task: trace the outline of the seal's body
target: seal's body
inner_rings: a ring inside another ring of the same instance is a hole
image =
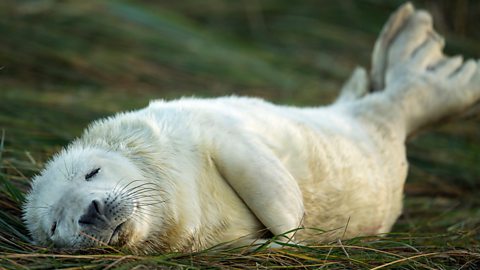
[[[171,101],[155,101],[143,110],[121,114],[93,123],[82,136],[51,161],[41,175],[35,178],[25,208],[25,220],[35,240],[41,244],[53,243],[62,247],[80,247],[106,244],[127,246],[141,252],[171,250],[197,250],[240,238],[247,241],[264,237],[266,231],[292,238],[299,242],[310,239],[327,240],[388,232],[401,212],[403,187],[407,172],[405,141],[408,135],[422,126],[465,108],[480,99],[480,68],[478,63],[445,57],[441,51],[444,42],[433,34],[430,16],[407,5],[391,18],[375,47],[372,75],[369,79],[363,70],[358,70],[344,88],[338,101],[328,107],[302,108],[274,105],[258,99],[234,97],[211,99],[190,98]],[[300,227],[324,230],[305,230],[291,231]],[[367,93],[370,88],[381,91]]]
[[[200,248],[246,236],[252,239],[259,237],[264,223],[268,223],[268,229],[277,234],[297,227],[324,228],[333,231],[321,234],[317,231],[301,230],[295,235],[298,242],[306,232],[320,234],[315,238],[324,240],[343,235],[347,237],[388,232],[401,211],[403,186],[407,168],[404,149],[404,136],[394,131],[394,126],[369,125],[368,114],[364,114],[356,102],[340,104],[324,108],[301,109],[274,105],[258,99],[230,97],[214,99],[184,99],[168,102],[158,101],[151,103],[149,107],[139,111],[125,114],[94,124],[79,141],[80,148],[89,147],[118,151],[119,145],[135,135],[142,139],[131,143],[145,145],[142,138],[148,138],[148,149],[137,152],[149,151],[154,165],[143,161],[135,166],[142,168],[157,168],[162,172],[143,177],[161,187],[167,184],[173,190],[163,194],[164,204],[173,212],[165,215],[178,217],[163,228],[161,239],[174,238],[167,246],[191,247]],[[138,154],[131,154],[132,159]]]

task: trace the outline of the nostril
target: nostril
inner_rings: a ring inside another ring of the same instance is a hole
[[[81,225],[94,225],[101,221],[104,217],[104,212],[105,208],[101,201],[95,200],[93,200],[89,205],[84,215],[83,214],[77,222]]]
[[[87,211],[89,214],[94,215],[98,215],[100,216],[105,215],[105,205],[99,200],[92,200]]]
[[[97,214],[102,215],[100,207],[100,202],[96,200],[93,200],[92,203],[94,209]]]

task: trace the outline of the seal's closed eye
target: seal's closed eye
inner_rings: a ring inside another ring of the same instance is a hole
[[[57,227],[57,223],[56,221],[54,222],[53,223],[50,229],[51,236],[53,236],[55,233]]]
[[[89,181],[92,178],[100,171],[100,168],[97,168],[93,170],[92,171],[85,175],[85,180]]]

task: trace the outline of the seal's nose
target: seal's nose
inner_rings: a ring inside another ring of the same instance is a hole
[[[87,209],[85,214],[81,216],[78,222],[81,225],[97,225],[101,222],[105,222],[106,219],[105,214],[105,207],[103,203],[101,201],[97,200],[93,200],[89,205]]]

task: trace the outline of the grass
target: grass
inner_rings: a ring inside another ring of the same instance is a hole
[[[383,237],[367,237],[341,242],[292,245],[283,249],[273,250],[262,247],[257,250],[210,250],[188,254],[160,254],[139,257],[126,251],[107,248],[84,251],[80,254],[33,246],[20,218],[20,208],[30,177],[39,171],[48,158],[80,133],[90,121],[119,111],[140,108],[155,98],[174,98],[185,95],[206,97],[232,94],[259,96],[275,102],[298,105],[318,105],[330,102],[355,65],[368,65],[369,55],[376,36],[387,17],[402,1],[302,1],[294,4],[290,1],[234,1],[219,0],[197,1],[55,1],[47,0],[25,1],[4,0],[0,2],[0,167],[0,268],[11,269],[33,268],[93,269],[166,268],[313,268],[338,269],[477,269],[480,265],[480,136],[480,114],[476,113],[420,135],[409,143],[410,173],[406,187],[405,210],[391,233]],[[480,58],[480,33],[477,28],[480,11],[480,4],[475,1],[416,1],[435,13],[437,25],[447,37],[447,51]]]

